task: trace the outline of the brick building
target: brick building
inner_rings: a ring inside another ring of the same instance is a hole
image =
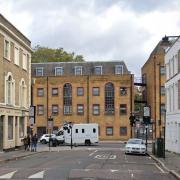
[[[50,116],[53,117],[54,126],[54,130],[57,130],[66,121],[71,121],[75,123],[99,123],[99,131],[100,139],[105,140],[121,140],[128,139],[130,135],[129,115],[133,110],[133,75],[129,73],[127,68],[123,61],[118,61],[116,62],[85,62],[77,63],[69,62],[65,63],[61,62],[37,63],[32,63],[32,75],[33,103],[36,107],[36,122],[34,126],[33,131],[40,135],[47,132],[47,120]]]
[[[157,45],[152,52],[149,57],[145,64],[143,66],[141,70],[143,79],[146,86],[143,92],[144,99],[151,108],[151,118],[153,122],[153,139],[161,137],[164,133],[163,130],[165,126],[164,122],[165,116],[165,103],[166,99],[165,94],[165,84],[166,78],[165,73],[166,75],[164,59],[165,57],[165,50],[171,45],[172,41],[170,41],[165,36]]]
[[[30,77],[31,68],[30,70],[31,58],[31,42],[18,30],[6,19],[0,14],[0,88],[0,146],[0,150],[4,150],[23,145],[21,139],[26,135],[27,129],[27,120],[29,113],[28,113],[30,98],[30,81],[31,75]]]

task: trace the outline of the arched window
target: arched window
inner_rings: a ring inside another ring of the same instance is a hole
[[[114,114],[114,85],[111,83],[107,83],[105,86],[105,114]]]
[[[5,100],[6,104],[10,105],[14,105],[15,103],[15,87],[14,89],[15,85],[15,81],[14,81],[11,73],[10,72],[6,75],[8,76],[5,76]]]
[[[24,81],[24,80],[23,78],[20,82],[19,87],[19,103],[20,107],[26,107],[26,98],[27,100],[26,93],[26,85]]]
[[[71,84],[67,83],[66,83],[63,88],[63,98],[64,110],[64,114],[72,114],[72,88]]]

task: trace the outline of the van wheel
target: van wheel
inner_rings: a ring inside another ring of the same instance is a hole
[[[90,146],[91,145],[91,141],[89,140],[85,140],[85,145]]]

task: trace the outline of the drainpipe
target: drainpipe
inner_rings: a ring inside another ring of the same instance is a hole
[[[89,123],[89,75],[87,75],[87,123]]]

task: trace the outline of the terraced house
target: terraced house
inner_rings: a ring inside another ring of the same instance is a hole
[[[75,123],[99,123],[99,134],[101,140],[122,140],[130,138],[130,127],[129,118],[130,114],[133,110],[133,103],[134,99],[133,90],[133,75],[129,73],[128,69],[123,61],[116,61],[108,62],[58,62],[36,63],[32,63],[32,75],[33,103],[36,107],[36,122],[33,128],[33,132],[37,132],[38,136],[48,131],[48,118],[52,116],[54,125],[54,130],[56,130],[62,126],[63,122],[68,121]]]
[[[30,92],[30,86],[31,71],[30,67],[31,61],[31,42],[15,27],[6,19],[0,14],[0,88],[0,146],[0,150],[4,150],[16,147],[22,145],[22,138],[26,135],[27,129],[27,121],[29,114]]]

